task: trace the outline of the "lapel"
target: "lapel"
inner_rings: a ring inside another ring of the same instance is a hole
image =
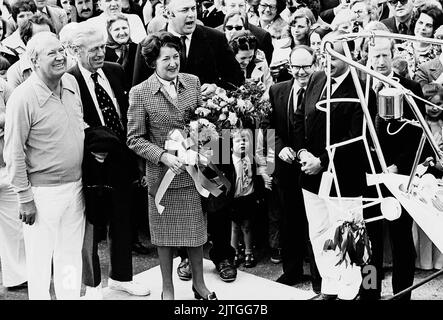
[[[315,82],[316,83],[312,82],[312,86],[315,86],[316,89],[313,90],[313,94],[308,97],[305,97],[305,113],[308,117],[314,113],[315,113],[316,109],[315,104],[319,101],[324,87],[326,83],[326,74],[323,72],[321,72]]]
[[[280,91],[279,98],[282,109],[284,113],[284,119],[286,119],[286,131],[289,135],[291,125],[293,122],[294,111],[293,100],[293,94],[294,94],[292,89],[293,87],[294,79],[293,79],[287,83],[285,87],[283,87]]]
[[[201,27],[198,24],[192,35],[187,62],[186,68],[181,72],[187,72],[187,70],[197,70],[204,67],[203,63],[205,54],[208,50],[206,48],[207,41],[206,40],[206,35]]]
[[[77,64],[72,69],[72,74],[76,77],[79,87],[81,95],[84,110],[85,114],[85,120],[91,127],[95,123],[90,123],[92,119],[87,115],[94,115],[94,121],[101,124],[99,116],[97,113],[93,100],[88,88],[85,80]]]
[[[179,106],[184,104],[179,104],[178,101],[183,101],[185,92],[186,86],[184,83],[183,77],[180,73],[178,76],[177,91],[177,99],[174,101],[169,95],[164,88],[162,84],[158,79],[155,73],[151,76],[151,80],[152,92],[154,95],[159,92],[163,95],[166,100],[180,112],[182,112],[182,111]]]

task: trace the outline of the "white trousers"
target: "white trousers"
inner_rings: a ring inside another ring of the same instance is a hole
[[[339,259],[339,249],[324,251],[324,245],[327,239],[333,240],[335,234],[336,228],[349,218],[345,210],[336,207],[333,203],[338,204],[338,200],[327,201],[319,197],[318,195],[303,189],[303,194],[309,230],[309,234],[317,267],[322,278],[321,292],[325,294],[338,295],[338,298],[345,300],[351,300],[357,296],[362,280],[360,267],[343,263],[337,266]],[[352,200],[342,201],[342,208],[352,208],[362,204],[361,199],[357,198]],[[354,218],[358,221],[363,219],[361,209],[354,214]]]
[[[51,263],[53,266],[54,286],[57,299],[78,299],[80,295],[82,268],[82,259],[81,252],[85,225],[84,208],[84,201],[81,181],[56,186],[46,187],[32,187],[37,213],[35,223],[31,226],[24,224],[23,227],[26,253],[29,300],[47,300],[51,299],[49,291],[51,276]]]
[[[18,202],[17,196],[12,189],[8,182],[6,168],[4,167],[0,169],[0,259],[2,270],[2,282],[4,287],[12,287],[23,283],[27,281],[24,244],[22,227],[22,223],[19,219]]]

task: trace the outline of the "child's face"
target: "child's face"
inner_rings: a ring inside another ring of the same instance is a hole
[[[233,153],[237,155],[241,155],[242,153],[246,154],[249,152],[250,146],[250,134],[247,132],[243,132],[239,133],[236,133],[233,138]]]
[[[428,105],[426,105],[426,112],[429,117],[434,118],[438,118],[441,114],[443,111],[432,106]],[[430,101],[434,104],[438,106],[443,106],[443,101],[440,95],[435,95]]]

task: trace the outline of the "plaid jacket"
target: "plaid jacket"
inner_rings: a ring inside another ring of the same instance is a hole
[[[146,163],[146,171],[148,186],[150,189],[157,180],[168,168],[159,161],[162,154],[165,151],[164,146],[169,133],[174,129],[184,129],[185,125],[190,122],[191,115],[197,107],[202,105],[202,99],[200,89],[200,83],[198,77],[184,73],[180,73],[178,77],[177,92],[177,104],[172,100],[165,90],[155,74],[143,82],[132,88],[129,94],[128,127],[128,135],[127,144],[136,154],[147,160]],[[187,172],[183,173],[175,177],[170,185],[170,188],[178,188],[193,185],[193,181]]]

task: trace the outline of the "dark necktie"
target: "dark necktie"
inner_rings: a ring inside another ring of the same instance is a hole
[[[102,86],[98,83],[98,73],[94,73],[90,75],[94,82],[95,88],[95,92],[97,100],[105,122],[105,126],[114,131],[120,139],[125,139],[124,131],[119,117],[113,102],[111,98]]]
[[[204,9],[202,17],[203,17],[203,19],[207,18],[208,14],[209,14],[209,10],[208,9]]]
[[[400,34],[407,34],[408,32],[408,28],[406,24],[402,22],[401,24],[400,22],[398,29]]]
[[[304,88],[300,88],[298,91],[297,96],[298,96],[297,99],[297,103],[296,110],[300,108],[302,102],[304,97],[305,90]]]
[[[187,48],[186,47],[186,41],[187,37],[183,35],[183,36],[180,37],[181,44],[180,59],[180,71],[184,70],[185,69],[187,60],[186,53]]]
[[[320,100],[325,100],[327,97],[327,89],[326,84],[324,88],[323,87],[323,92]],[[336,80],[332,78],[331,79],[331,97],[333,93],[332,91],[332,87],[336,82]],[[325,105],[321,106],[324,107],[325,107]]]

